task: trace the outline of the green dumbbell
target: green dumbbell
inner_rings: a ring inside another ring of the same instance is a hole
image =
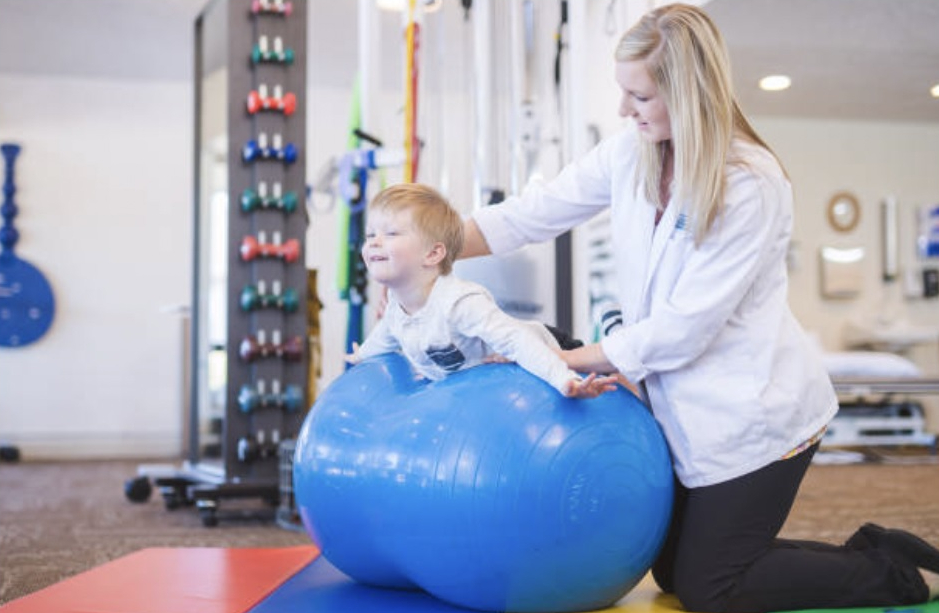
[[[243,212],[250,213],[259,209],[278,209],[287,214],[291,213],[296,210],[299,200],[296,192],[290,191],[285,194],[281,195],[281,183],[275,183],[273,184],[271,197],[267,195],[267,186],[266,182],[260,182],[255,190],[248,188],[244,190],[241,199],[241,207]]]
[[[273,50],[269,49],[268,44],[268,39],[266,35],[261,35],[258,42],[253,48],[251,55],[251,60],[254,64],[263,63],[277,63],[292,64],[294,60],[294,52],[291,48],[284,49],[282,38],[278,36],[273,39]]]
[[[259,281],[257,286],[249,284],[243,288],[240,298],[240,307],[247,312],[264,308],[278,308],[288,312],[295,312],[299,304],[299,295],[295,289],[291,288],[281,291],[279,281],[273,281],[273,293],[266,293],[266,286],[264,281]]]

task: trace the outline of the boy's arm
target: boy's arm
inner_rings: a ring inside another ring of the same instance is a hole
[[[482,293],[473,293],[465,296],[456,302],[450,314],[450,324],[464,335],[480,338],[498,353],[515,362],[533,374],[543,379],[565,396],[593,397],[616,388],[609,377],[591,377],[584,379],[568,367],[555,350],[525,323],[513,318],[499,309],[490,297]]]
[[[347,356],[347,361],[353,364],[356,364],[368,358],[376,356],[384,353],[394,352],[400,350],[400,345],[391,330],[388,316],[379,320],[371,331],[366,337],[361,346],[356,347],[353,354]]]

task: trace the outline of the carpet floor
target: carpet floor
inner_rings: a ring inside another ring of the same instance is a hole
[[[136,475],[139,462],[120,461],[0,464],[0,605],[145,547],[285,547],[310,543],[306,533],[281,527],[273,519],[273,509],[263,509],[260,502],[221,515],[218,527],[205,528],[196,510],[185,507],[168,512],[157,492],[147,503],[133,504],[124,497],[123,482]],[[939,544],[939,463],[900,463],[812,465],[782,536],[840,543],[865,521],[907,529]]]

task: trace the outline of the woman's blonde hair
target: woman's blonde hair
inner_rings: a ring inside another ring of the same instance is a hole
[[[674,195],[690,205],[689,215],[696,241],[700,242],[723,208],[727,163],[736,161],[731,158],[731,142],[737,136],[772,151],[758,135],[741,111],[733,93],[730,64],[725,44],[719,30],[703,10],[687,4],[670,4],[651,11],[621,37],[615,52],[616,61],[643,61],[664,100],[670,116]],[[660,201],[659,188],[668,141],[656,143],[643,142],[641,156],[646,198],[662,209],[666,203]]]
[[[441,274],[446,275],[452,271],[452,266],[463,245],[463,222],[459,214],[441,194],[427,185],[411,183],[393,185],[381,191],[370,201],[367,211],[383,211],[389,213],[407,212],[411,215],[415,228],[428,243],[442,243],[446,252],[439,265]]]

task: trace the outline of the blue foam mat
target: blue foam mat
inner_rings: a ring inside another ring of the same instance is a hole
[[[382,589],[369,587],[355,582],[320,556],[288,580],[264,600],[251,609],[249,613],[459,613],[465,613],[470,610],[451,605],[437,599],[424,592]]]
[[[369,587],[354,581],[320,556],[297,573],[247,613],[468,613],[472,610],[448,604],[424,592],[382,589]],[[653,584],[644,582],[621,601],[606,611],[613,613],[680,613],[684,612],[673,596],[660,594]],[[939,600],[918,605],[891,607],[869,607],[842,609],[812,609],[788,613],[939,613]]]

